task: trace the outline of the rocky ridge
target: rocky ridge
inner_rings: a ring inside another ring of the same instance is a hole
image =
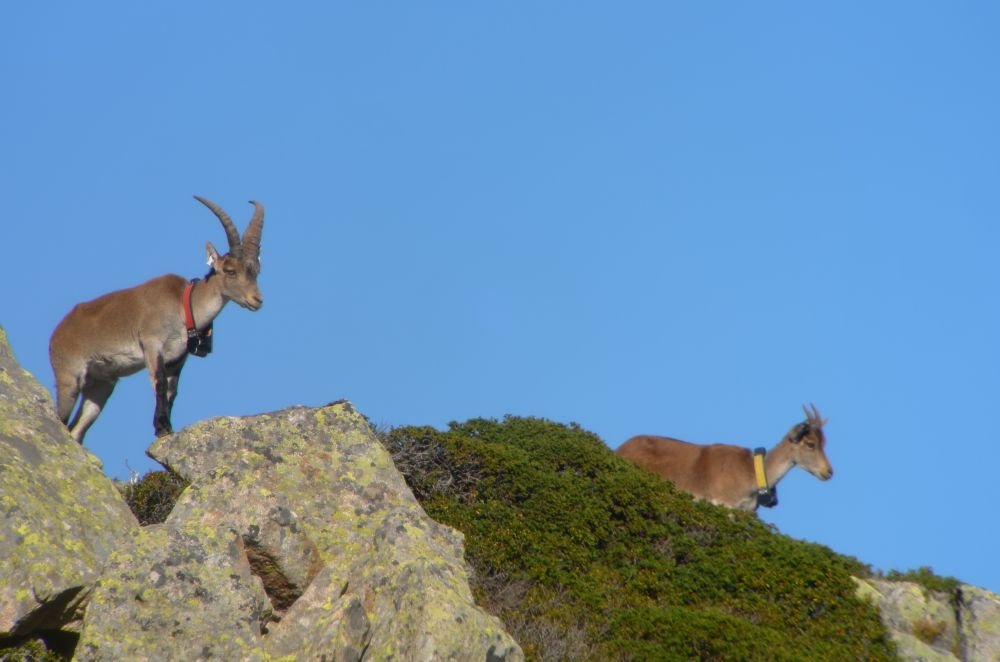
[[[316,408],[296,407],[258,416],[208,420],[153,443],[149,455],[190,482],[165,523],[141,528],[95,457],[73,441],[55,418],[49,393],[18,365],[0,327],[0,619],[0,653],[23,640],[40,637],[62,654],[83,660],[142,659],[346,660],[383,659],[520,660],[524,655],[498,620],[473,604],[460,533],[428,518],[362,417],[347,401]],[[911,582],[858,579],[858,594],[875,603],[905,660],[1000,660],[1000,596],[967,584],[939,592]]]
[[[63,642],[61,653],[82,660],[326,659],[331,660],[521,660],[524,654],[496,618],[477,608],[470,592],[461,534],[428,518],[360,414],[347,401],[316,408],[296,407],[260,416],[208,420],[156,441],[148,453],[191,483],[163,524],[141,527],[94,456],[74,442],[54,416],[49,394],[16,362],[0,330],[0,557],[0,651],[28,636]]]

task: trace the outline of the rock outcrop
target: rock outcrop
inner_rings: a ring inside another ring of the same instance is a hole
[[[54,416],[49,394],[16,363],[0,331],[0,565],[0,649],[21,637],[67,630],[80,633],[71,652],[79,660],[325,659],[330,660],[522,660],[522,652],[497,619],[476,607],[469,587],[461,534],[428,518],[360,414],[347,401],[316,408],[297,407],[259,416],[206,421],[154,442],[148,454],[191,482],[164,523],[141,528],[96,459],[72,439]]]
[[[1000,596],[974,586],[962,584],[950,591],[931,590],[917,583],[873,578],[857,581],[859,595],[874,602],[879,608],[884,623],[897,644],[900,656],[904,660],[934,662],[959,661],[980,662],[1000,660]]]
[[[48,392],[26,371],[17,364],[2,328],[0,328],[0,637],[15,637],[41,630],[74,629],[78,624],[84,603],[111,552],[140,526],[110,480],[104,475],[99,460],[71,438],[63,425],[55,418],[53,404]]]

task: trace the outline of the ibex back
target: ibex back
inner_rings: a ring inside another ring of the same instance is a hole
[[[58,416],[82,445],[84,436],[103,408],[120,378],[147,369],[155,395],[154,429],[157,436],[171,433],[171,410],[177,394],[178,379],[188,354],[189,332],[186,320],[190,319],[195,333],[205,334],[225,304],[231,300],[254,312],[264,303],[256,281],[260,270],[259,256],[264,210],[262,204],[252,201],[254,213],[242,238],[229,216],[210,200],[194,196],[217,216],[227,234],[229,253],[221,256],[209,241],[206,246],[210,271],[204,280],[190,283],[182,276],[167,274],[131,288],[113,292],[74,307],[56,328],[50,341],[50,359],[55,376]],[[190,285],[189,302],[185,303],[185,291]]]
[[[758,481],[753,452],[747,448],[724,444],[698,445],[670,438],[645,435],[634,437],[622,444],[616,451],[619,455],[671,481],[679,488],[698,498],[733,508],[754,511],[758,508],[758,494],[762,488]],[[813,405],[811,412],[805,408],[806,420],[793,426],[780,442],[766,453],[763,465],[765,485],[773,488],[793,466],[799,465],[823,481],[832,477],[833,470],[825,454],[825,437],[822,427],[826,422]]]

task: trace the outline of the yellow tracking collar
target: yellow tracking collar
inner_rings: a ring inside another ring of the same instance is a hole
[[[764,462],[766,454],[766,449],[762,448],[756,448],[753,453],[754,459],[754,465],[757,489],[757,505],[770,508],[777,504],[776,488],[768,485]]]
[[[761,491],[767,491],[769,488],[766,475],[764,463],[765,455],[766,451],[762,448],[759,448],[754,451],[754,465],[757,488]]]

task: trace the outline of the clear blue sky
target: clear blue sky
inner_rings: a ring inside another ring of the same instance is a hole
[[[51,330],[74,304],[167,272],[203,276],[206,240],[225,245],[219,222],[190,196],[204,195],[226,207],[242,228],[255,198],[266,204],[259,313],[228,306],[217,320],[215,354],[187,362],[174,415],[175,428],[216,415],[244,415],[347,398],[378,423],[436,425],[477,416],[529,415],[582,424],[614,447],[637,432],[754,446],[775,443],[813,401],[828,418],[828,451],[837,475],[825,484],[798,470],[780,486],[781,505],[761,516],[790,536],[819,542],[886,570],[923,566],[1000,592],[998,478],[1000,167],[1000,8],[993,2],[386,3],[4,3],[0,9],[0,191],[3,200],[0,319],[22,364],[52,388],[46,348]],[[113,477],[150,469],[153,398],[147,377],[143,373],[123,381],[86,441]]]

